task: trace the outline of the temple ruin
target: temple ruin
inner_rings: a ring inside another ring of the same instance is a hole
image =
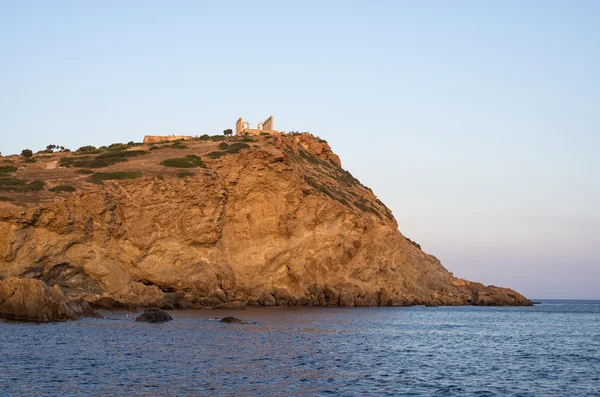
[[[250,129],[250,123],[246,121],[241,117],[237,120],[236,125],[235,135],[246,135],[244,134],[253,135],[258,135],[262,133],[276,134],[276,133],[280,132],[274,129],[274,119],[272,115],[262,122],[259,122],[256,129]]]

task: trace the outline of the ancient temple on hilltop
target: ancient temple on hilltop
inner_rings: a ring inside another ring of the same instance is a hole
[[[241,117],[237,120],[236,124],[236,128],[235,135],[242,135],[246,134],[253,135],[258,135],[261,133],[265,133],[274,134],[279,132],[274,129],[274,119],[271,114],[265,121],[258,123],[257,128],[252,130],[250,127],[250,123],[246,121]]]

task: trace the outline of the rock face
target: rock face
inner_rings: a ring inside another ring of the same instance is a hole
[[[228,138],[229,146],[237,141],[237,151],[218,152],[216,141],[186,140],[184,149],[163,148],[108,167],[106,171],[143,171],[143,176],[137,179],[92,183],[71,169],[17,171],[33,179],[42,179],[49,185],[70,182],[78,189],[69,195],[44,192],[14,193],[14,201],[0,202],[0,278],[15,277],[41,280],[50,286],[59,285],[66,295],[109,306],[115,303],[143,307],[184,308],[214,307],[227,302],[243,302],[249,305],[278,306],[301,305],[335,306],[460,305],[530,305],[526,298],[512,290],[479,284],[456,278],[442,266],[438,259],[422,251],[419,246],[402,235],[391,212],[374,194],[340,166],[340,162],[327,143],[309,134],[246,138]],[[160,159],[193,155],[201,157],[206,166],[179,178],[176,169],[159,165]]]
[[[159,323],[171,321],[172,317],[164,311],[158,308],[149,308],[141,315],[137,317],[135,321],[138,322]]]
[[[75,300],[66,297],[58,285],[51,288],[41,281],[30,279],[9,278],[0,282],[0,317],[11,320],[44,322],[73,320],[88,316],[96,316],[89,304],[81,299]]]

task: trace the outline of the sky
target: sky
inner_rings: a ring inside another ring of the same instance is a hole
[[[99,146],[117,142],[141,141],[144,135],[182,135],[219,134],[241,116],[255,124],[273,114],[277,130],[308,131],[328,141],[346,169],[372,189],[393,212],[403,234],[416,241],[458,277],[515,289],[531,298],[600,298],[600,2],[592,1],[331,1],[34,1],[0,1],[0,152],[5,155],[55,144],[75,149],[88,144]]]

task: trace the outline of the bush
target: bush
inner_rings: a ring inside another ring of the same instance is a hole
[[[13,166],[0,166],[0,175],[6,175],[4,174],[12,173],[17,171],[17,168]]]
[[[131,172],[97,172],[89,177],[88,180],[93,183],[100,183],[107,180],[121,180],[134,179],[142,176],[142,172],[136,171]]]
[[[109,145],[107,149],[110,150],[126,150],[128,147],[129,146],[121,143],[112,143],[114,144]]]
[[[76,150],[76,153],[87,154],[96,154],[102,152],[94,146],[90,145],[86,145],[81,147]]]
[[[116,163],[129,161],[124,157],[95,158],[85,157],[73,157],[71,158],[64,158],[59,161],[59,165],[65,167],[72,167],[70,166],[85,168],[101,168],[116,164]]]
[[[419,244],[407,237],[404,238],[408,241],[414,246],[420,250],[422,250],[420,244]]]
[[[148,149],[151,151],[162,149],[161,147],[157,146],[152,146]]]
[[[231,154],[235,154],[240,152],[241,150],[246,149],[251,147],[246,143],[237,142],[232,144],[231,144],[227,150],[227,153]]]
[[[207,168],[207,166],[202,162],[201,158],[195,155],[191,155],[181,158],[177,158],[167,159],[160,162],[160,165],[171,167],[182,168],[191,168],[198,167]]]
[[[0,178],[0,190],[8,191],[23,192],[38,191],[43,189],[45,185],[44,181],[38,180],[26,184],[24,180],[13,178]]]
[[[5,196],[0,196],[0,202],[6,202],[13,201],[13,199]]]
[[[180,172],[176,174],[179,178],[184,178],[189,177],[195,175],[193,172],[189,172],[187,171],[185,172]]]
[[[229,148],[229,144],[225,142],[221,142],[220,144],[219,142],[218,149],[223,150],[225,150]]]
[[[52,192],[73,192],[77,190],[73,187],[69,185],[61,185],[48,189],[48,190]]]
[[[223,156],[227,155],[227,153],[223,151],[215,151],[208,153],[207,156],[208,157],[212,159],[217,159]]]
[[[136,156],[148,154],[148,152],[143,150],[110,150],[107,152],[103,153],[96,157],[96,159],[119,158],[134,157]]]
[[[25,158],[29,158],[33,156],[33,152],[29,149],[25,149],[21,151],[21,156]]]
[[[85,175],[90,175],[96,172],[88,169],[79,169],[75,171],[75,173]]]
[[[176,141],[176,142],[169,146],[166,147],[168,147],[176,149],[185,149],[189,147],[180,141]]]

